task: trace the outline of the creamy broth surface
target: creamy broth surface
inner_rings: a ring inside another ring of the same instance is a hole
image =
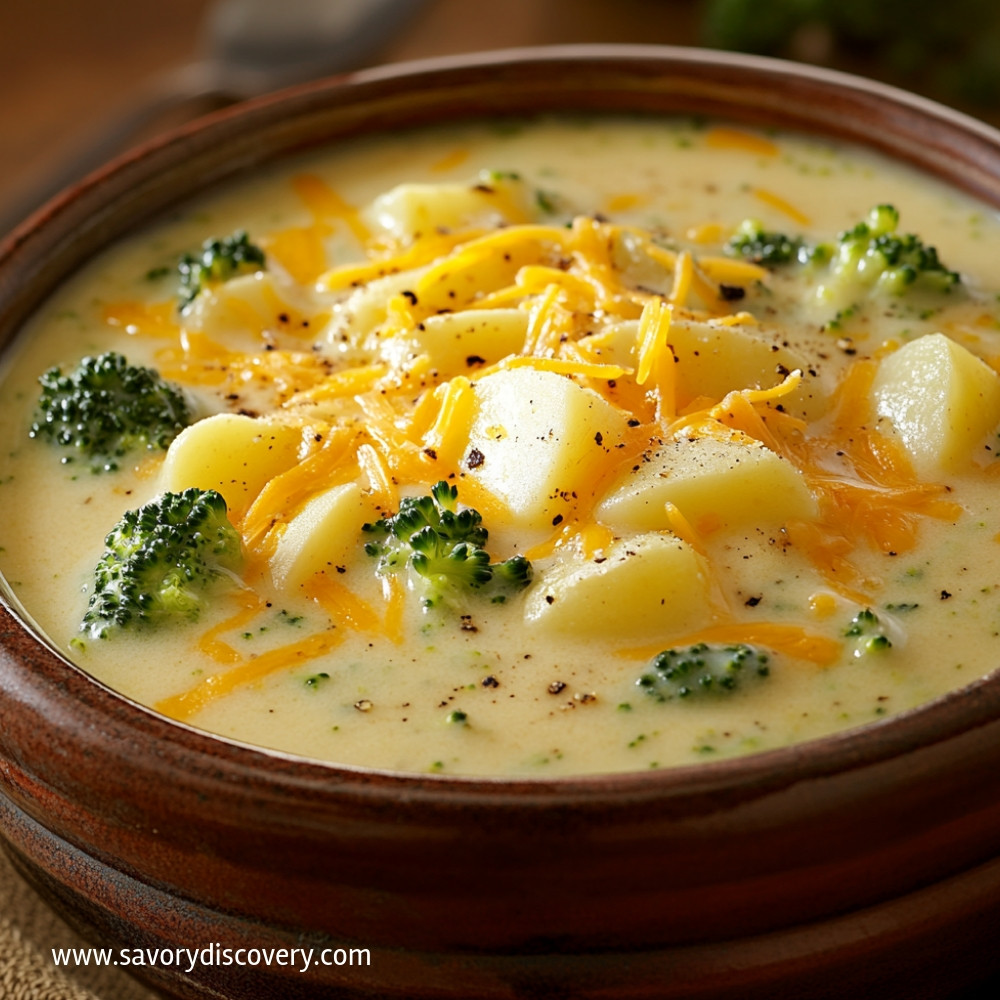
[[[344,144],[202,198],[94,260],[40,311],[4,359],[0,429],[6,448],[0,463],[0,568],[18,602],[60,651],[111,688],[194,726],[249,743],[334,762],[414,772],[543,776],[670,767],[762,750],[877,721],[969,683],[995,667],[1000,626],[998,470],[1000,298],[991,262],[1000,259],[1000,225],[993,212],[924,177],[865,153],[811,140],[686,121],[578,119],[462,126]],[[109,349],[157,369],[189,395],[201,419],[229,412],[294,429],[296,455],[262,475],[261,485],[318,453],[341,425],[361,456],[320,468],[281,509],[287,521],[326,488],[353,483],[359,499],[327,560],[305,580],[276,560],[284,529],[251,530],[259,488],[226,496],[249,555],[241,586],[219,589],[198,621],[81,642],[79,628],[105,535],[122,515],[180,481],[203,443],[134,457],[114,473],[95,474],[28,436],[42,371]],[[495,561],[524,553],[534,566],[532,583],[499,603],[477,594],[428,610],[410,571],[380,577],[360,527],[442,478],[457,486],[459,503],[481,510]],[[820,265],[758,266],[724,249],[746,218],[814,245],[830,241],[886,202],[899,210],[899,233],[917,233],[962,280],[954,290],[891,294],[823,292]],[[550,452],[505,444],[509,386],[551,386],[561,379],[594,447],[572,488],[518,514],[518,491]],[[982,427],[927,446],[905,429],[889,357],[941,332],[983,366],[958,361],[944,406],[970,396]],[[751,643],[767,652],[769,674],[729,691],[658,700],[639,682],[656,652],[702,640]],[[176,296],[178,256],[241,229],[266,251],[267,270],[211,288],[180,313]],[[471,333],[473,347],[424,349],[424,334],[463,309],[504,311],[496,336],[526,345],[524,364]],[[713,447],[728,448],[711,503],[695,487],[666,508],[657,483],[682,479]],[[492,234],[505,238],[428,276],[430,239],[447,255]],[[664,563],[693,576],[649,583],[630,568],[664,549]],[[671,464],[628,501],[627,475],[665,461]],[[851,623],[871,612],[884,643],[873,649]],[[734,468],[762,454],[777,470],[739,479]],[[524,455],[525,468],[497,473],[499,455]],[[360,299],[367,281],[382,278],[385,291]],[[728,347],[762,362],[720,361]],[[454,208],[454,192],[474,192],[467,211]],[[578,586],[570,577],[583,566],[594,580]],[[452,371],[433,352],[459,356]]]

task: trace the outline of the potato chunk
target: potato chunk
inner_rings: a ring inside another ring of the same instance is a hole
[[[302,297],[291,283],[281,284],[272,272],[261,271],[252,274],[242,275],[202,291],[184,313],[185,328],[203,333],[212,338],[227,342],[234,337],[244,337],[249,344],[259,345],[262,333],[297,327],[308,311],[308,304],[296,301]]]
[[[781,399],[784,410],[796,416],[814,420],[827,406],[827,397],[805,356],[785,346],[780,338],[766,337],[758,327],[743,327],[675,319],[671,324],[667,339],[677,359],[679,402],[683,403],[700,395],[721,399],[730,391],[748,388],[769,388],[780,383],[791,370],[802,371],[803,379],[798,388]]]
[[[217,490],[225,499],[231,511],[244,511],[270,479],[297,463],[302,431],[296,428],[267,422],[243,415],[224,413],[205,418],[183,430],[170,445],[161,472],[164,490],[177,491],[192,487]]]
[[[520,368],[490,373],[475,384],[475,408],[469,436],[469,452],[478,454],[468,473],[507,506],[517,527],[542,529],[572,509],[576,494],[589,494],[593,478],[613,457],[626,429],[626,417],[598,394],[560,374],[528,368]]]
[[[270,560],[271,575],[276,586],[286,590],[299,586],[315,573],[331,567],[345,566],[361,549],[359,541],[362,525],[378,516],[373,502],[357,483],[347,483],[330,488],[311,499],[288,523]]]
[[[877,415],[890,423],[907,452],[918,475],[924,478],[932,478],[967,467],[982,450],[984,438],[1000,425],[1000,377],[984,362],[963,347],[942,334],[936,333],[917,338],[882,360],[873,383],[872,394]]]
[[[549,571],[533,585],[526,599],[525,620],[530,629],[606,642],[610,636],[629,644],[639,644],[702,627],[710,618],[708,573],[701,557],[686,543],[670,534],[648,533],[621,539],[608,548],[599,559],[581,563],[570,559]]]
[[[525,310],[505,309],[471,310],[429,316],[416,330],[384,340],[380,346],[382,356],[398,367],[406,367],[407,361],[425,354],[439,373],[446,377],[474,372],[477,367],[494,363],[511,354],[519,352],[525,341],[529,317]]]
[[[389,306],[394,297],[415,286],[426,269],[422,268],[394,273],[372,280],[353,291],[346,299],[335,306],[330,320],[322,334],[323,341],[347,357],[353,349],[378,349],[377,329],[387,321]]]
[[[754,439],[735,431],[730,441],[706,437],[670,441],[650,455],[649,460],[620,480],[595,510],[598,520],[617,530],[627,531],[664,529],[669,525],[664,504],[671,501],[695,529],[703,532],[751,524],[779,525],[790,519],[816,517],[816,503],[798,469]]]
[[[532,215],[528,188],[522,180],[515,176],[482,171],[476,184],[444,183],[440,184],[404,183],[379,196],[369,208],[368,214],[375,224],[395,237],[409,239],[441,229],[463,229],[471,227],[491,228],[504,223],[520,223],[529,221]]]
[[[785,411],[802,418],[815,419],[827,408],[828,392],[803,355],[785,346],[777,335],[768,335],[760,328],[749,325],[732,325],[673,318],[666,339],[677,360],[674,370],[678,405],[685,406],[700,395],[720,401],[728,392],[748,388],[770,388],[780,383],[789,371],[797,369],[803,372],[802,384],[780,400]],[[611,327],[611,335],[606,344],[596,352],[600,360],[632,367],[637,365],[638,321],[624,321]]]

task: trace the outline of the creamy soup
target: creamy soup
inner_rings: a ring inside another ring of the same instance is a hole
[[[966,684],[994,668],[1000,619],[996,448],[1000,411],[1000,304],[989,264],[1000,256],[1000,227],[992,212],[925,178],[860,151],[710,123],[576,119],[458,127],[340,145],[197,201],[98,258],[41,309],[4,361],[0,415],[1,567],[15,598],[60,651],[114,689],[177,720],[241,741],[330,761],[404,771],[537,776],[662,768],[772,748],[876,721]],[[190,488],[220,492],[238,537],[236,558],[180,620],[104,627],[92,607],[105,537],[128,510]],[[42,372],[110,351],[154,369],[189,401],[187,424],[165,449],[138,447],[101,472],[36,432]],[[214,273],[204,242],[242,232],[253,249],[227,273]]]

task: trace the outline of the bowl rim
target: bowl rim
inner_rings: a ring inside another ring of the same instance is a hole
[[[114,690],[71,661],[36,627],[0,578],[0,604],[34,647],[46,674],[65,686],[68,694],[95,710],[125,714],[137,737],[155,741],[163,751],[200,755],[217,763],[221,752],[235,770],[280,784],[354,792],[361,796],[394,799],[403,793],[414,799],[546,806],[584,804],[610,805],[695,796],[718,790],[771,785],[785,786],[886,763],[912,752],[950,741],[1000,720],[1000,671],[995,671],[927,703],[863,725],[786,746],[745,755],[652,770],[557,776],[466,775],[399,771],[329,762],[253,745],[208,732],[164,716]],[[207,141],[217,130],[253,121],[254,117],[283,107],[304,108],[311,102],[341,98],[346,104],[373,88],[473,72],[530,68],[556,64],[598,66],[623,62],[652,69],[692,73],[723,70],[748,73],[756,78],[808,84],[879,105],[964,134],[996,158],[995,185],[1000,210],[1000,131],[969,115],[896,87],[835,70],[742,53],[658,45],[584,44],[491,50],[417,60],[375,67],[291,87],[202,116],[128,150],[51,199],[0,240],[0,306],[11,293],[3,277],[19,256],[32,254],[36,238],[89,200],[97,202],[108,181],[141,171],[191,139]],[[148,220],[135,219],[103,244],[103,248],[148,224]],[[7,325],[17,330],[37,307],[37,303]],[[264,160],[273,163],[295,152],[286,148]],[[817,126],[814,133],[837,142],[837,137]],[[61,276],[61,281],[79,267],[76,263]]]

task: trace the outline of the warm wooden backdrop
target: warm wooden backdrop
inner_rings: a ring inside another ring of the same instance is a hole
[[[35,179],[72,150],[111,110],[127,101],[145,79],[167,68],[194,59],[198,54],[200,20],[211,0],[0,0],[0,207],[17,203]],[[476,0],[429,0],[402,36],[389,38],[377,61],[394,61],[467,51],[537,44],[604,41],[609,42],[690,43],[696,38],[697,0],[504,0],[500,3],[481,3]]]

